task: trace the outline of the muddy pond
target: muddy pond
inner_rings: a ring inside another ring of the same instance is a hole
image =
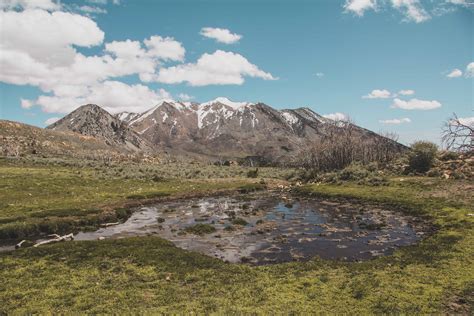
[[[316,256],[326,259],[333,259],[354,261],[369,259],[378,256],[391,254],[396,248],[416,243],[426,233],[426,226],[421,221],[394,211],[344,202],[332,202],[313,198],[266,192],[241,196],[209,197],[166,202],[137,209],[126,222],[91,232],[80,232],[74,236],[74,240],[94,240],[108,238],[122,238],[132,236],[155,235],[171,241],[177,246],[189,250],[195,251],[230,262],[246,262],[259,265],[292,261],[308,260]]]

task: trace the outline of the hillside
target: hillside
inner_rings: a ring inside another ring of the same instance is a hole
[[[126,150],[135,151],[151,151],[153,146],[139,136],[123,122],[98,106],[91,104],[87,104],[77,109],[46,128],[57,131],[71,131],[82,135],[91,136],[101,140],[110,146],[121,147]]]
[[[126,155],[130,155],[133,152],[117,146],[112,146],[97,138],[66,131],[59,131],[40,128],[21,123],[3,120],[0,120],[0,152],[2,156],[11,157],[15,157],[27,155],[35,155],[47,157],[59,157],[63,156],[88,159],[100,159],[105,157],[112,158]]]

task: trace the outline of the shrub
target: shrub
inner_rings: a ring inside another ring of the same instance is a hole
[[[355,163],[353,163],[339,172],[339,179],[342,180],[358,180],[366,178],[369,174],[369,171],[363,166],[359,164]]]
[[[247,173],[247,177],[250,178],[257,178],[258,176],[258,168],[254,169],[256,170],[249,170]]]
[[[430,142],[424,141],[417,141],[411,145],[411,150],[408,155],[409,165],[409,169],[412,171],[425,173],[432,167],[437,153],[438,148],[436,144]]]
[[[245,226],[249,223],[248,222],[241,218],[234,218],[236,219],[232,220],[232,224],[234,225],[238,225]]]
[[[213,233],[216,231],[215,227],[209,224],[203,224],[199,223],[201,224],[196,224],[192,226],[187,227],[185,230],[186,232],[201,236],[207,234]]]

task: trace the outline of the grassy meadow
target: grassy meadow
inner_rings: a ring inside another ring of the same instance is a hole
[[[353,181],[311,184],[299,187],[298,193],[319,196],[325,199],[348,199],[381,204],[432,221],[434,232],[417,244],[399,249],[393,255],[362,262],[349,262],[314,259],[308,262],[298,262],[261,266],[225,263],[219,260],[175,247],[172,243],[154,236],[111,240],[66,242],[0,253],[0,314],[49,313],[266,313],[304,313],[365,314],[396,313],[409,314],[472,313],[474,304],[474,185],[470,181],[407,176],[386,178],[383,185],[371,185]],[[170,176],[165,177],[152,167],[136,166],[137,173],[120,170],[121,166],[103,167],[56,163],[15,162],[3,160],[0,164],[0,236],[19,236],[59,230],[94,228],[100,222],[116,220],[128,216],[127,207],[161,199],[239,191],[262,188],[264,182],[269,186],[286,183],[296,171],[260,168],[258,178],[248,178],[247,173],[252,168],[207,166],[198,168],[168,167],[190,174],[199,170],[199,176],[182,179]]]

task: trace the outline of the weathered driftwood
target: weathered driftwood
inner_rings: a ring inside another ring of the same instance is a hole
[[[38,246],[51,243],[64,241],[69,240],[73,240],[73,233],[68,234],[63,236],[60,236],[56,234],[49,235],[50,237],[54,237],[54,238],[36,243],[33,247],[38,247]]]
[[[23,243],[27,242],[25,241],[27,240],[23,240],[21,241],[17,244],[15,245],[15,249],[21,248]]]
[[[100,226],[105,228],[111,226],[119,225],[121,223],[119,222],[112,222],[110,223],[105,223],[100,225]]]

